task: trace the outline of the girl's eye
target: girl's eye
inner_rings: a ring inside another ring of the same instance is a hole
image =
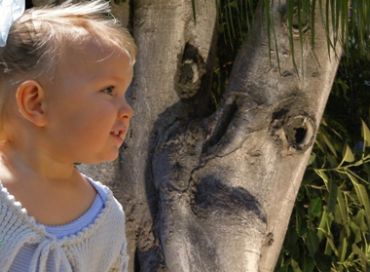
[[[102,92],[111,96],[115,95],[114,94],[114,87],[112,86],[110,86],[102,90]]]

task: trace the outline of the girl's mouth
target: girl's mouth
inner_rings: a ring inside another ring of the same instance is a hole
[[[122,129],[118,129],[120,130],[111,131],[110,134],[115,140],[115,141],[119,147],[120,146],[121,146],[124,140],[124,130]]]

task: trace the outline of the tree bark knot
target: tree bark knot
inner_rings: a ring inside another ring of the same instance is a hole
[[[283,155],[291,155],[297,153],[302,153],[311,147],[314,141],[315,134],[316,128],[314,119],[309,114],[305,113],[301,113],[295,114],[291,113],[288,109],[284,108],[274,112],[270,128],[271,132],[276,144],[282,148]]]
[[[202,79],[206,72],[205,63],[203,58],[196,47],[189,43],[186,43],[180,60],[179,61],[176,77],[175,84],[175,88],[178,95],[181,99],[188,99],[196,95],[201,86]]]

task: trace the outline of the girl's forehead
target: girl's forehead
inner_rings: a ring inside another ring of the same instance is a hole
[[[66,80],[70,81],[81,80],[96,80],[97,78],[120,77],[124,77],[126,81],[131,80],[132,74],[132,67],[130,63],[130,58],[125,51],[117,47],[91,43],[87,43],[86,45],[80,46],[69,45],[63,48],[63,52],[59,55],[54,75],[54,82],[62,82]]]
[[[107,65],[112,65],[118,61],[126,63],[130,66],[130,58],[126,52],[126,51],[113,45],[108,45],[99,43],[95,41],[88,41],[81,44],[76,45],[72,44],[63,47],[62,51],[59,55],[58,66],[57,70],[61,69],[62,70],[68,69],[69,70],[75,70],[80,68],[86,71],[93,70],[97,70],[97,68],[101,68]]]
[[[128,56],[125,50],[122,49],[117,46],[113,45],[104,44],[94,40],[90,39],[81,43],[73,43],[66,46],[63,46],[62,51],[60,55],[61,59],[69,60],[73,60],[81,64],[81,61],[91,63],[98,63],[111,60],[111,58],[124,57]],[[69,59],[68,56],[74,57]]]

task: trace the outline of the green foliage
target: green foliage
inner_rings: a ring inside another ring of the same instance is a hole
[[[343,45],[347,53],[350,51],[357,63],[347,58],[348,68],[344,73],[352,71],[351,66],[356,66],[362,62],[363,57],[368,58],[370,54],[368,48],[370,33],[370,1],[366,0],[358,0],[354,1],[344,0],[330,0],[326,2],[322,0],[288,0],[283,17],[288,28],[290,47],[294,49],[293,37],[299,35],[301,47],[303,44],[303,36],[308,32],[313,49],[315,46],[315,35],[316,31],[314,23],[315,18],[320,18],[324,23],[328,34],[330,28],[334,30],[334,36],[327,35],[328,50],[339,42]],[[216,109],[219,104],[230,74],[235,57],[242,44],[246,40],[254,22],[254,16],[257,5],[261,3],[263,7],[263,14],[267,28],[268,39],[270,48],[274,48],[278,52],[277,44],[272,19],[270,13],[271,0],[215,0],[218,8],[218,29],[217,55],[213,75],[212,88],[213,104]],[[195,0],[192,0],[193,12],[194,21],[196,19]],[[294,54],[292,54],[292,62],[297,69],[297,67]],[[348,89],[352,89],[351,83],[348,83]],[[343,76],[343,80],[348,79],[348,76]],[[320,12],[315,12],[317,6]],[[277,61],[279,65],[278,53],[277,56]],[[354,95],[348,94],[349,98]],[[342,84],[339,81],[335,84]],[[342,90],[349,93],[348,90]]]
[[[219,18],[219,30],[225,45],[228,46],[234,56],[242,43],[246,39],[248,31],[251,27],[253,22],[254,16],[254,12],[256,5],[258,1],[254,0],[216,0],[217,5],[218,9]]]
[[[284,246],[276,270],[280,272],[291,271],[324,271],[370,271],[370,205],[369,201],[370,181],[370,133],[369,126],[370,94],[369,89],[370,81],[370,57],[358,54],[358,44],[351,44],[341,64],[316,141],[309,165],[304,178],[292,215]]]
[[[326,37],[329,56],[331,51],[330,48],[335,48],[339,42],[346,50],[349,44],[356,44],[360,53],[364,55],[369,54],[366,48],[370,35],[370,1],[366,0],[358,0],[354,1],[346,0],[287,0],[285,8],[282,9],[283,20],[287,26],[290,47],[292,52],[294,52],[295,43],[294,42],[295,37],[299,38],[301,48],[308,32],[313,49],[315,46],[315,20],[322,20],[326,33]],[[254,20],[254,12],[259,1],[262,5],[264,10],[263,14],[267,28],[269,47],[278,51],[273,22],[270,12],[272,0],[215,0],[217,4],[219,12],[219,32],[224,40],[224,44],[227,48],[228,55],[234,57],[241,44],[246,38]],[[295,58],[295,54],[291,54],[294,67],[298,70]],[[279,64],[279,54],[276,55]],[[193,12],[195,18],[195,9]]]
[[[249,31],[253,24],[255,10],[259,0],[215,0],[217,5],[218,13],[217,33],[218,37],[217,44],[217,52],[213,74],[212,90],[213,96],[213,103],[216,108],[218,106],[226,85],[227,87],[228,80],[235,57],[242,44],[246,39]]]

